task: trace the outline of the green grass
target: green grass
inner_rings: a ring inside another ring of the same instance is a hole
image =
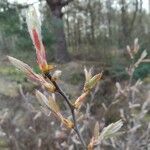
[[[1,67],[0,68],[0,73],[1,77],[8,79],[12,81],[21,82],[25,80],[25,75],[20,71],[13,67],[9,66],[4,66],[6,67],[3,66]]]

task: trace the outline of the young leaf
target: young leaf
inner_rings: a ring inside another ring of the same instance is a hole
[[[132,59],[134,58],[130,47],[129,45],[125,48],[127,48],[127,51],[130,56],[131,60]]]
[[[116,135],[116,134],[120,129],[123,125],[123,124],[122,120],[120,120],[116,122],[111,124],[104,128],[100,134],[99,140],[102,141],[103,139],[107,139],[112,137]]]
[[[41,46],[42,39],[41,34],[41,22],[34,7],[29,7],[26,17],[27,27],[28,25],[28,30],[29,32],[34,45],[35,45],[35,48],[40,50]]]
[[[133,52],[136,54],[139,50],[139,46],[138,39],[137,37],[134,41],[134,47]]]
[[[88,81],[86,82],[84,87],[84,91],[89,91],[90,90],[98,83],[102,76],[102,73],[100,73],[98,74],[93,77]]]
[[[19,60],[13,57],[9,56],[7,56],[9,60],[15,67],[19,69],[26,74],[33,74],[33,71],[30,66]]]
[[[90,68],[89,72],[86,67],[84,67],[85,79],[86,82],[90,80],[92,77],[92,68]]]
[[[48,102],[49,108],[55,112],[55,113],[59,113],[60,111],[59,107],[55,100],[50,96],[49,95]]]
[[[43,72],[47,72],[55,68],[54,67],[53,65],[49,65],[47,64],[45,48],[42,41],[41,30],[41,23],[36,11],[34,7],[30,7],[29,9],[26,17],[28,29],[34,46],[35,46],[37,58],[37,62],[41,71]]]
[[[84,101],[89,92],[88,91],[84,93],[79,97],[78,98],[75,102],[74,105],[75,108],[79,109],[82,104]]]
[[[147,55],[147,51],[145,50],[144,50],[141,55],[137,62],[135,63],[135,67],[138,67],[139,65],[144,59]]]
[[[32,70],[30,66],[19,60],[13,57],[9,56],[8,57],[9,61],[16,67],[26,74],[26,75],[29,79],[42,85],[44,85],[44,86],[47,90],[51,92],[55,92],[55,88],[56,89],[54,85],[51,83],[46,81],[43,77],[43,76],[37,74]]]
[[[36,97],[40,104],[45,107],[46,106],[48,105],[44,103],[46,102],[44,101],[47,101],[47,97],[46,99],[45,95],[43,95],[40,91],[36,90],[35,95],[36,93]]]
[[[47,100],[46,96],[39,91],[36,91],[36,95],[41,104],[43,105],[43,103],[44,102],[47,107],[51,109],[50,110],[56,114],[60,112],[59,106],[57,104],[52,98],[50,95],[48,99]],[[40,101],[44,101],[42,102]]]
[[[71,129],[74,128],[74,123],[68,119],[67,119],[63,117],[61,117],[61,120],[62,122],[66,127]]]

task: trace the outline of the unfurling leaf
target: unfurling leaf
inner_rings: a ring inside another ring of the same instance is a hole
[[[93,137],[88,145],[88,150],[94,150],[94,139]]]
[[[130,56],[131,60],[132,59],[134,58],[130,47],[129,45],[125,48],[127,48],[127,51]]]
[[[123,125],[123,124],[122,120],[120,120],[116,122],[111,124],[104,128],[100,134],[99,140],[101,141],[105,139],[105,140],[114,136],[115,136],[120,129]]]
[[[43,81],[42,81],[45,88],[50,92],[54,93],[56,90],[56,88],[53,84],[46,81],[44,81],[46,80],[42,77],[42,79],[44,79]]]
[[[40,102],[43,101],[42,104],[44,102],[47,107],[51,109],[50,110],[56,114],[60,112],[59,106],[57,104],[52,98],[52,97],[49,96],[48,100],[45,95],[38,91],[36,91],[36,95],[37,97]]]
[[[45,95],[40,92],[41,91],[36,90],[36,96],[40,103],[43,107],[46,106],[53,112],[56,116],[66,127],[71,129],[74,128],[74,124],[68,119],[64,118],[60,112],[59,106],[58,105],[55,101],[54,99],[53,101],[53,98],[49,96],[48,100]]]
[[[33,71],[30,66],[19,60],[13,57],[9,56],[8,57],[9,61],[17,68],[19,69],[26,74],[32,74],[33,72]]]
[[[46,102],[44,101],[48,101],[47,100],[46,96],[41,93],[40,91],[36,90],[35,95],[36,93],[36,97],[40,104],[45,107],[46,106],[48,105],[44,103]]]
[[[119,82],[116,82],[116,86],[118,90],[118,91],[122,91],[122,90],[121,86]]]
[[[129,45],[127,47],[127,51],[130,56],[131,59],[133,59],[135,54],[139,51],[139,48],[138,39],[137,37],[134,41],[134,45],[132,46],[135,46],[131,49]]]
[[[147,51],[145,50],[144,50],[141,55],[137,62],[135,63],[135,67],[138,67],[139,65],[144,59],[147,55]]]
[[[49,65],[47,64],[45,48],[42,41],[41,30],[41,23],[39,18],[34,7],[30,7],[29,9],[26,17],[28,29],[33,43],[35,47],[36,51],[37,58],[37,62],[41,71],[45,73],[46,72],[48,72],[55,68],[54,67],[53,65]]]
[[[142,60],[147,56],[147,52],[148,51],[144,50],[141,55],[140,59]]]
[[[47,100],[46,96],[37,90],[36,91],[36,96],[42,106],[47,106],[56,116],[67,128],[73,128],[74,126],[74,124],[68,119],[64,118],[60,112],[59,106],[58,105],[55,101],[50,95],[48,99]]]
[[[85,78],[85,82],[89,81],[92,77],[92,68],[89,69],[89,72],[85,66],[84,68]]]
[[[79,98],[75,101],[74,106],[76,109],[79,109],[82,104],[84,101],[89,92],[88,91],[84,93],[79,97],[77,97]]]
[[[17,68],[21,70],[29,79],[42,85],[49,91],[51,92],[55,92],[55,88],[56,89],[54,85],[51,83],[46,81],[43,77],[43,76],[40,75],[35,73],[31,68],[30,66],[19,60],[13,57],[9,56],[8,57],[9,61]]]
[[[49,106],[51,109],[57,113],[61,112],[60,111],[59,107],[55,100],[50,96],[49,95],[48,102]]]
[[[92,137],[90,142],[88,146],[88,150],[93,150],[93,147],[101,143],[102,141],[112,137],[116,136],[121,127],[122,127],[123,123],[121,120],[118,121],[109,125],[103,129],[101,133],[99,133],[99,125],[100,124],[96,123],[94,131],[94,133],[93,137]]]
[[[137,37],[134,41],[134,47],[133,52],[136,54],[139,50],[139,46],[138,39]]]
[[[93,138],[92,136],[90,143],[88,145],[88,150],[93,150],[94,148],[93,149],[94,145],[95,145],[99,142],[98,141],[100,134],[100,129],[99,124],[97,121],[94,128]]]
[[[84,87],[84,91],[88,91],[92,89],[100,80],[102,76],[102,73],[98,74],[93,77],[88,81],[86,82]]]
[[[34,28],[35,29],[36,29],[38,36],[39,39],[37,40],[40,42],[42,38],[41,37],[41,22],[34,7],[29,7],[29,8],[26,15],[26,20],[28,28],[28,30],[33,41],[34,43],[35,41],[34,40],[33,33],[32,33]]]
[[[62,122],[67,128],[72,129],[74,128],[74,123],[68,119],[67,119],[63,117],[61,117],[61,120]]]

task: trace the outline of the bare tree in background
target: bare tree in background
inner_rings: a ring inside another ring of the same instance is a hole
[[[106,3],[107,13],[108,27],[108,31],[109,39],[113,38],[112,37],[112,13],[113,15],[112,10],[112,1],[107,0]]]
[[[134,24],[136,19],[139,8],[138,9],[139,2],[140,1],[136,0],[133,2],[133,4],[135,8],[135,11],[134,9],[132,17],[130,16],[129,16],[128,12],[128,8],[129,4],[124,0],[122,0],[120,1],[121,9],[121,25],[122,25],[121,29],[122,35],[122,39],[123,43],[121,42],[123,45],[128,45],[126,44],[130,43],[131,37],[132,32],[134,28]]]
[[[46,0],[49,7],[51,11],[52,15],[52,20],[54,21],[52,21],[54,26],[55,42],[56,46],[55,55],[55,60],[58,62],[66,62],[70,60],[70,57],[68,52],[67,49],[66,41],[65,36],[64,30],[63,17],[62,9],[63,7],[68,5],[71,1],[74,1],[72,0],[65,0],[67,1],[61,0]]]

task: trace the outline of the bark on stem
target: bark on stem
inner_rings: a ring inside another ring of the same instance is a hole
[[[53,83],[56,88],[56,90],[65,100],[68,105],[71,112],[72,117],[74,124],[74,130],[76,133],[81,143],[85,150],[86,148],[87,150],[86,145],[84,141],[83,138],[80,133],[78,129],[76,119],[75,112],[75,108],[71,103],[66,95],[58,85],[55,81],[53,81],[50,73],[45,73],[45,76]]]

